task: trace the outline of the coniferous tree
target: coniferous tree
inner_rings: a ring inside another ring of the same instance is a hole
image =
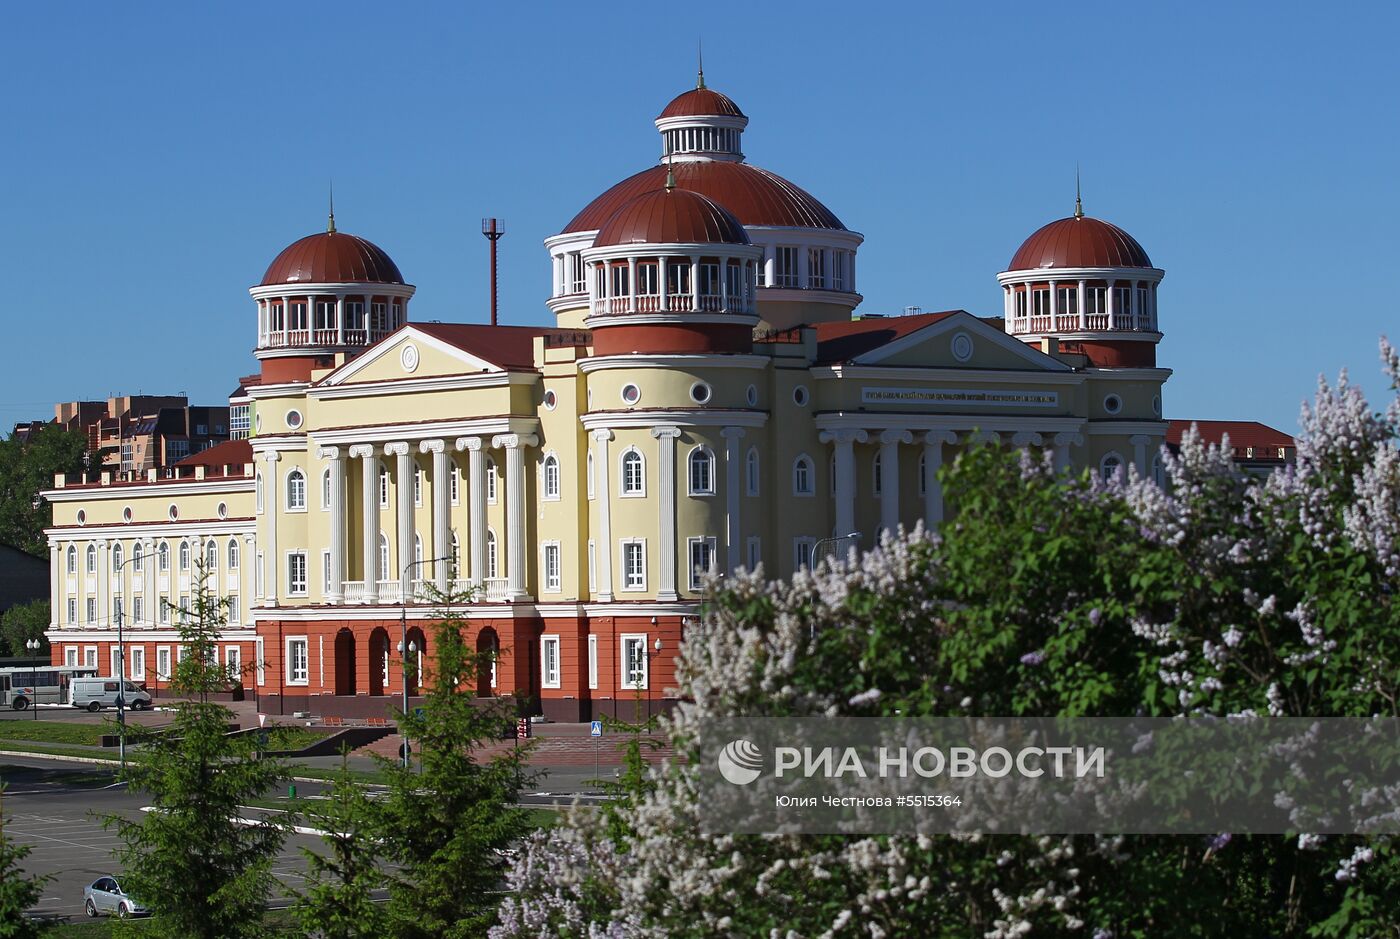
[[[25,876],[19,863],[31,852],[28,846],[11,844],[5,835],[3,825],[3,809],[0,805],[0,939],[36,939],[48,932],[47,924],[26,917],[26,911],[41,900],[43,883],[49,878]],[[6,788],[0,784],[0,800]]]
[[[402,723],[419,757],[420,769],[385,763],[391,791],[383,806],[385,853],[397,865],[390,882],[390,934],[403,939],[457,939],[482,935],[495,918],[495,909],[507,864],[506,849],[530,829],[526,812],[516,806],[520,785],[530,777],[521,771],[528,747],[485,758],[480,751],[497,738],[510,717],[500,709],[474,703],[477,675],[490,668],[492,653],[471,651],[463,637],[466,621],[450,610],[466,599],[460,594],[439,596],[443,616],[433,629],[424,705]]]
[[[274,881],[271,869],[286,836],[281,822],[265,820],[245,825],[240,808],[287,778],[284,764],[259,757],[257,739],[227,733],[232,712],[211,699],[211,694],[228,688],[232,670],[218,664],[216,643],[226,623],[227,604],[212,594],[209,575],[199,564],[191,609],[175,608],[183,652],[174,669],[170,690],[178,697],[175,720],[159,733],[133,728],[146,758],[130,763],[126,777],[132,788],[150,794],[154,808],[137,821],[111,815],[107,820],[126,844],[117,851],[124,868],[123,885],[154,913],[149,934],[177,939],[236,939],[266,935],[262,915]]]

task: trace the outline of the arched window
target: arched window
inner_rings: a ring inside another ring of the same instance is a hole
[[[387,536],[381,531],[379,539],[378,580],[382,582],[390,580],[390,563],[389,542]]]
[[[77,553],[75,545],[69,545],[67,552],[67,573],[74,576],[77,572]]]
[[[494,504],[497,500],[497,482],[496,465],[494,459],[488,457],[485,464],[487,497],[488,503]]]
[[[207,542],[205,552],[205,566],[206,570],[211,572],[217,570],[219,550],[215,541],[211,539]]]
[[[794,495],[805,496],[810,496],[814,494],[814,469],[811,459],[806,454],[802,454],[794,461],[792,474]]]
[[[332,499],[332,478],[330,469],[328,468],[323,472],[321,489],[322,499],[321,508],[325,510],[330,510]]]
[[[381,508],[387,508],[389,504],[389,474],[387,468],[381,463],[379,466],[379,500]]]
[[[255,494],[256,512],[260,514],[264,511],[264,486],[263,477],[260,472],[255,479]]]
[[[760,492],[760,472],[759,455],[755,446],[749,450],[746,456],[745,466],[746,488],[747,496],[758,496]]]
[[[640,496],[645,494],[645,474],[644,459],[641,453],[634,448],[630,448],[621,455],[621,495],[628,496]]]
[[[421,565],[424,559],[423,554],[423,543],[421,534],[415,533],[414,540],[414,555],[413,559],[415,563],[415,575],[414,579],[420,579],[423,575]]]
[[[497,577],[498,563],[497,540],[494,531],[488,529],[486,540],[486,576],[492,578]]]
[[[587,498],[594,499],[595,495],[594,458],[593,452],[589,450],[586,457],[586,478]]]
[[[927,462],[926,455],[921,454],[918,466],[919,494],[923,495],[927,493],[928,486],[927,469]]]
[[[877,496],[881,495],[883,486],[882,459],[882,452],[877,452],[874,457],[872,463],[872,489],[873,495]]]
[[[551,454],[544,459],[543,469],[544,499],[556,500],[560,498],[560,468],[558,459],[555,455]]]
[[[111,555],[112,571],[115,574],[120,573],[123,563],[123,557],[124,553],[122,545],[119,541],[113,544]]]
[[[239,545],[237,539],[231,538],[228,543],[227,552],[227,566],[230,571],[239,569]]]
[[[300,469],[293,469],[287,476],[287,487],[286,506],[289,511],[300,511],[306,509],[306,477]]]
[[[159,545],[158,552],[158,570],[163,573],[169,572],[170,566],[170,554],[168,542],[163,542]]]
[[[135,572],[142,572],[144,568],[144,559],[141,542],[137,541],[133,543],[132,555],[133,555],[131,564]]]
[[[89,544],[87,548],[86,559],[86,572],[89,574],[96,574],[97,570],[97,549],[95,545]]]
[[[1115,478],[1121,478],[1124,474],[1124,464],[1121,456],[1115,452],[1110,452],[1102,458],[1100,466],[1102,477],[1106,480],[1111,480]]]
[[[179,570],[186,573],[190,568],[191,559],[190,546],[187,541],[182,541],[179,546],[179,553],[178,557],[179,563]]]
[[[692,450],[688,459],[688,471],[689,495],[714,495],[714,456],[708,448],[702,445]]]
[[[1165,488],[1165,478],[1164,467],[1160,456],[1154,456],[1152,466],[1152,478],[1160,488]]]

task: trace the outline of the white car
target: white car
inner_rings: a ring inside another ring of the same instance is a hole
[[[102,913],[113,914],[122,917],[147,915],[149,911],[141,903],[125,893],[113,876],[103,876],[84,888],[84,906],[87,916],[95,917]]]

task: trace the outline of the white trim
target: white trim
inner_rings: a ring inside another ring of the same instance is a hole
[[[971,413],[963,415],[878,412],[857,412],[837,411],[822,413],[816,417],[815,426],[818,431],[853,430],[907,430],[913,432],[923,432],[944,430],[966,432],[977,430],[988,432],[1038,431],[1042,433],[1070,432],[1081,431],[1090,423],[1083,417],[1041,417],[1023,414],[1011,415],[988,415]]]
[[[588,412],[580,415],[579,420],[585,430],[610,429],[650,428],[658,424],[685,426],[723,427],[728,426],[751,427],[755,428],[764,426],[768,418],[767,412],[735,409],[687,409],[662,409]]]
[[[628,537],[618,539],[619,563],[619,574],[617,592],[622,593],[639,593],[646,592],[648,588],[648,562],[645,538]],[[640,545],[641,573],[641,582],[639,586],[630,586],[629,581],[629,573],[627,565],[627,549],[629,545]]]
[[[645,454],[635,445],[630,445],[621,451],[618,456],[619,477],[618,482],[618,497],[631,499],[640,498],[645,498],[647,494],[647,463]],[[641,470],[640,474],[641,488],[636,491],[627,491],[626,486],[627,473],[626,468],[626,456],[636,454],[640,461]]]
[[[704,575],[719,570],[717,546],[717,540],[715,536],[700,535],[686,537],[686,579],[687,589],[693,592],[701,589]],[[698,544],[705,544],[709,546],[710,566],[704,573],[697,575],[696,566],[692,563],[694,546]]]
[[[312,436],[320,446],[378,444],[401,441],[406,438],[414,440],[455,436],[477,436],[485,438],[505,434],[529,434],[538,432],[540,424],[538,418],[495,417],[489,418],[432,421],[419,424],[409,423],[348,427],[313,431]]]
[[[686,455],[684,463],[685,469],[687,495],[693,497],[709,497],[717,494],[717,459],[714,451],[708,444],[701,442],[690,448]],[[692,467],[696,454],[704,454],[708,467],[708,487],[700,489],[695,488]]]
[[[1109,459],[1116,460],[1118,466],[1117,475],[1126,480],[1128,469],[1128,462],[1115,450],[1110,450],[1101,457],[1098,468],[1100,477],[1106,479],[1108,478],[1107,471]]]
[[[540,466],[540,500],[546,502],[561,502],[563,485],[562,472],[562,463],[556,451],[548,450],[541,455]],[[548,464],[551,459],[555,461],[556,487],[551,496],[548,484]]]
[[[281,508],[285,514],[301,514],[307,512],[309,500],[309,487],[308,478],[305,470],[298,466],[292,466],[284,474],[283,484],[284,504]],[[291,479],[294,474],[300,474],[302,482],[302,498],[300,507],[292,507],[291,502]]]
[[[1156,268],[1123,267],[1046,267],[1003,271],[996,275],[998,283],[1001,287],[1028,282],[1039,282],[1080,280],[1121,280],[1146,281],[1154,284],[1159,283],[1165,276],[1165,270]]]
[[[558,689],[562,687],[562,644],[559,634],[546,634],[540,636],[541,648],[540,656],[541,680],[541,687],[548,689]],[[551,680],[547,667],[548,658],[544,650],[552,644],[554,651],[554,675]]]
[[[1005,351],[1010,352],[1046,371],[1062,372],[1071,371],[1070,366],[999,330],[994,329],[981,320],[964,311],[954,311],[953,314],[852,359],[852,364],[867,365],[876,364],[946,333],[963,329]]]
[[[761,320],[757,313],[732,312],[728,313],[694,313],[683,311],[665,313],[629,313],[585,316],[584,326],[589,329],[617,326],[678,324],[695,325],[699,324],[756,326]],[[635,245],[629,245],[635,252]],[[714,248],[708,250],[713,254]]]
[[[591,690],[596,690],[598,686],[598,635],[590,634],[587,638],[587,687]]]
[[[800,498],[814,498],[818,488],[815,476],[816,464],[809,454],[803,452],[793,459],[790,477],[792,496]],[[808,474],[809,488],[805,491],[799,490],[797,483],[797,471],[799,464],[805,461],[809,467]]]
[[[619,688],[623,690],[649,690],[649,673],[650,647],[648,643],[649,636],[645,633],[624,633],[619,636]],[[628,643],[640,641],[642,654],[640,659],[641,671],[641,681],[630,681],[628,673],[627,648]]]
[[[306,391],[308,399],[331,400],[375,396],[383,394],[392,395],[442,391],[451,391],[525,384],[534,384],[541,376],[535,372],[503,372],[497,371],[463,375],[390,379],[383,379],[355,384],[324,387],[313,386]]]
[[[1044,372],[1033,370],[1022,370],[909,366],[868,366],[845,364],[813,367],[810,371],[816,380],[843,379],[882,379],[921,382],[936,380],[941,382],[1054,384],[1059,385],[1081,385],[1090,377],[1084,372]]]
[[[246,492],[253,491],[254,476],[228,477],[215,476],[199,480],[182,480],[177,483],[168,481],[121,483],[100,487],[87,485],[41,490],[40,495],[49,502],[97,501],[109,499],[138,499],[157,494],[161,496],[204,495]]]
[[[500,374],[507,371],[500,366],[475,356],[408,323],[386,337],[357,357],[318,381],[315,387],[326,388],[340,385],[372,364],[389,356],[391,349],[396,349],[403,340],[410,340],[426,346],[462,363],[473,372],[484,372]]]
[[[1110,436],[1143,434],[1149,436],[1164,437],[1169,427],[1168,421],[1139,421],[1101,419],[1087,423],[1082,432],[1092,436]]]
[[[306,597],[310,595],[309,587],[310,573],[308,552],[304,549],[289,549],[284,552],[285,565],[284,570],[287,576],[286,583],[286,597]],[[293,581],[291,567],[291,559],[298,556],[302,559],[303,575],[303,589],[298,591],[293,588]]]
[[[309,641],[307,635],[291,635],[284,638],[284,682],[286,686],[304,687],[309,686]],[[300,643],[305,649],[305,677],[299,680],[294,678],[292,668],[293,661],[291,651],[293,643]]]
[[[694,368],[710,368],[765,369],[772,363],[770,356],[746,354],[620,354],[580,359],[577,363],[578,372],[586,374],[598,371],[640,368],[660,368],[684,370]],[[625,318],[630,322],[636,318],[630,315]],[[724,317],[724,321],[729,322],[733,317]],[[687,314],[686,322],[694,322]]]
[[[541,552],[540,561],[540,585],[541,593],[562,593],[563,567],[562,548],[560,540],[547,540],[540,543]],[[557,579],[555,583],[551,585],[549,578],[548,552],[552,547],[556,553],[557,570],[556,575]]]

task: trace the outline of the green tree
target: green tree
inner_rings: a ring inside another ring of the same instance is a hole
[[[0,541],[39,557],[47,557],[47,540],[43,530],[52,523],[52,506],[38,496],[41,490],[52,488],[56,473],[75,474],[90,470],[90,458],[86,451],[87,439],[83,433],[48,424],[22,442],[13,435],[0,443]]]
[[[0,939],[34,939],[48,933],[47,925],[29,918],[24,914],[40,900],[45,877],[26,877],[19,863],[30,853],[30,847],[12,845],[3,832],[3,807],[0,805]],[[4,786],[0,783],[0,802],[3,801]]]
[[[450,611],[468,599],[459,593],[439,596],[442,612],[432,631],[431,665],[425,669],[428,684],[422,708],[402,723],[419,756],[422,771],[383,761],[391,792],[383,804],[383,834],[387,857],[397,865],[391,879],[388,913],[392,921],[391,934],[402,939],[457,939],[482,935],[493,920],[507,862],[506,850],[529,830],[528,816],[516,806],[520,784],[529,778],[522,770],[528,747],[486,757],[479,751],[499,738],[510,717],[500,708],[474,703],[477,675],[490,667],[491,654],[471,651],[463,637],[466,620]]]
[[[50,608],[48,599],[39,599],[11,607],[0,618],[0,648],[4,648],[10,656],[28,656],[32,654],[25,646],[26,641],[37,638],[42,644],[37,656],[48,656],[49,646],[45,634],[50,622]]]
[[[150,793],[154,808],[137,822],[111,815],[106,824],[116,828],[125,845],[117,851],[125,870],[122,883],[152,910],[151,934],[176,939],[236,939],[265,935],[261,917],[273,884],[272,865],[284,842],[285,826],[274,820],[243,824],[240,808],[287,778],[283,763],[260,758],[257,738],[227,733],[232,711],[210,700],[211,694],[225,688],[233,677],[229,669],[218,664],[216,642],[226,622],[226,603],[212,595],[209,576],[201,565],[197,570],[192,609],[174,608],[184,654],[175,667],[170,688],[180,697],[174,721],[159,733],[132,727],[146,758],[128,765],[127,779],[133,789]]]
[[[389,934],[384,907],[372,899],[372,892],[383,884],[385,876],[380,863],[383,814],[348,767],[348,751],[342,753],[342,766],[334,776],[326,799],[305,817],[308,823],[322,831],[328,854],[303,848],[308,864],[308,887],[298,898],[292,912],[304,933],[328,939],[378,939]]]

